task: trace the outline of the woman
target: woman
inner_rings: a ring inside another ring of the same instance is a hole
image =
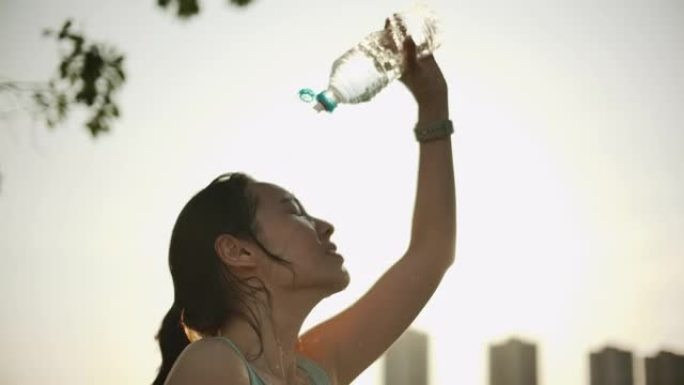
[[[174,284],[174,304],[167,314],[157,335],[164,358],[154,385],[296,385],[347,385],[377,359],[407,328],[433,293],[455,256],[456,221],[455,194],[450,135],[453,131],[449,119],[446,82],[433,56],[415,60],[415,44],[409,39],[405,45],[407,69],[401,79],[418,103],[419,111],[415,134],[420,144],[418,180],[410,243],[404,255],[354,305],[301,335],[300,328],[305,318],[321,299],[345,288],[350,279],[331,237],[335,229],[330,223],[308,214],[296,198],[279,186],[257,181],[244,174],[229,174],[219,177],[190,200],[179,215],[172,234],[169,262]]]

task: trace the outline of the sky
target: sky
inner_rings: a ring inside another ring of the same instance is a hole
[[[305,329],[333,315],[356,300],[408,246],[419,150],[411,131],[416,117],[416,105],[403,85],[394,82],[368,104],[340,106],[333,114],[318,114],[296,97],[300,87],[325,88],[332,61],[372,30],[381,29],[385,17],[409,3],[402,1],[257,1],[243,10],[219,1],[204,1],[200,17],[184,22],[157,8],[154,1],[0,0],[0,78],[43,82],[55,73],[58,53],[56,44],[40,35],[44,27],[58,28],[70,16],[90,38],[116,45],[124,54],[128,79],[118,98],[123,115],[108,134],[93,140],[82,125],[86,114],[77,110],[66,123],[52,130],[16,105],[12,96],[0,93],[0,252],[1,384],[90,384],[151,383],[161,359],[154,335],[173,298],[167,263],[167,250],[173,223],[184,203],[219,173],[242,170],[260,180],[277,183],[297,195],[309,212],[333,222],[338,248],[353,279],[348,289],[323,301],[306,321]],[[643,377],[641,360],[664,348],[684,354],[684,201],[684,108],[684,5],[679,1],[495,0],[474,2],[429,0],[442,22],[442,44],[435,55],[448,82],[451,115],[456,131],[452,138],[457,188],[458,234],[456,262],[412,327],[430,334],[432,384],[487,384],[487,347],[515,335],[538,346],[540,385],[589,384],[588,353],[610,344],[633,352],[638,380]],[[383,364],[379,360],[355,381],[356,385],[380,385]]]

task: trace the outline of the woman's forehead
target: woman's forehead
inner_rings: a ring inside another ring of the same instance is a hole
[[[279,203],[282,199],[289,198],[293,198],[293,196],[290,192],[283,188],[277,185],[271,183],[263,182],[254,182],[251,187],[252,191],[258,196],[260,201],[266,203],[264,202]]]

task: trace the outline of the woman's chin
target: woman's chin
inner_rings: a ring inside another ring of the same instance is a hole
[[[342,269],[340,279],[336,284],[335,289],[333,293],[339,292],[342,291],[347,288],[350,282],[350,278],[349,274],[346,269],[346,268],[342,267]]]

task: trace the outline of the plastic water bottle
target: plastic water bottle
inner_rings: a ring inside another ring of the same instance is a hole
[[[440,44],[437,37],[437,21],[433,12],[425,4],[414,4],[414,5],[389,17],[384,29],[370,33],[359,43],[334,61],[330,75],[328,89],[317,94],[309,89],[302,89],[299,93],[301,99],[310,103],[314,98],[318,101],[314,107],[319,112],[325,110],[331,113],[340,102],[352,104],[369,101],[392,81],[400,77],[405,68],[403,46],[406,37],[410,35],[416,46],[416,53],[418,58],[431,54]]]

